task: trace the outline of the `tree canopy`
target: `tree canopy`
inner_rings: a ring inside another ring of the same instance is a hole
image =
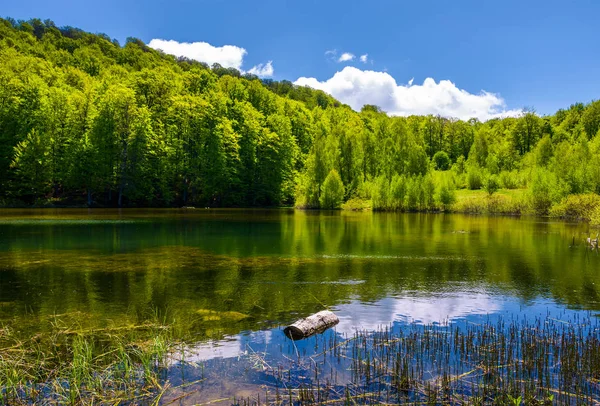
[[[375,209],[428,209],[435,196],[443,196],[444,206],[453,200],[452,189],[466,187],[479,188],[494,182],[505,188],[533,188],[556,200],[573,193],[600,193],[600,102],[573,105],[550,116],[541,116],[529,107],[520,117],[488,120],[485,124],[476,120],[464,121],[436,116],[389,117],[376,106],[366,106],[358,113],[321,91],[283,81],[262,80],[230,68],[170,56],[148,47],[139,39],[129,38],[123,46],[105,35],[88,33],[72,27],[57,27],[50,21],[0,19],[0,204],[36,204],[49,202],[111,206],[261,206],[294,204],[308,208],[331,207],[355,197],[373,200]],[[543,168],[547,175],[536,175]]]

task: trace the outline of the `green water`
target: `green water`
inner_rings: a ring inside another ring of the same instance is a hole
[[[156,317],[175,325],[178,338],[191,342],[231,337],[243,332],[267,330],[327,307],[341,314],[340,331],[349,333],[356,328],[374,328],[379,324],[410,321],[428,323],[494,314],[535,314],[546,311],[579,310],[600,311],[600,256],[583,245],[583,239],[591,232],[587,224],[562,222],[536,218],[483,217],[462,215],[319,212],[284,210],[6,210],[0,211],[0,323],[30,335],[50,327],[52,321],[67,314],[70,323],[95,328],[135,325]]]

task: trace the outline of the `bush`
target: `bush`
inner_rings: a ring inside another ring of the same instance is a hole
[[[335,169],[332,169],[324,181],[321,187],[321,191],[320,202],[321,208],[330,209],[334,209],[339,208],[343,201],[344,195],[344,186],[339,174]]]
[[[341,206],[342,210],[353,211],[364,211],[372,209],[372,204],[370,200],[365,200],[359,197],[355,197],[350,199]]]
[[[511,196],[497,194],[492,196],[482,196],[470,197],[458,200],[452,207],[451,212],[478,214],[482,213],[512,215],[517,215],[526,211],[527,207],[523,199],[511,197]]]
[[[390,184],[385,176],[380,176],[376,181],[372,191],[372,204],[373,210],[388,210],[389,204],[389,188]]]
[[[502,187],[506,189],[517,189],[519,186],[519,180],[517,172],[515,171],[507,172],[509,171],[502,171],[499,176],[499,181]]]
[[[427,175],[421,179],[421,184],[420,203],[421,209],[433,209],[435,206],[435,198],[434,200],[435,192],[435,184],[431,176],[432,175]]]
[[[544,215],[548,214],[550,208],[554,202],[558,201],[560,194],[557,178],[552,174],[540,170],[533,173],[532,180],[529,189],[529,196],[533,211],[539,215]]]
[[[439,189],[438,194],[438,201],[441,207],[445,210],[449,206],[456,202],[456,196],[455,191],[453,185],[449,184],[449,182],[442,182]]]
[[[500,186],[498,178],[496,175],[490,175],[486,180],[484,186],[485,191],[491,196],[492,195],[497,191],[499,190]]]
[[[418,208],[419,198],[420,192],[421,190],[419,182],[416,178],[409,178],[407,182],[406,199],[406,205],[407,209],[411,210],[415,210]]]
[[[368,180],[359,184],[357,191],[358,196],[363,199],[368,200],[372,199],[372,197],[377,186],[375,182]]]
[[[600,226],[600,206],[599,206],[595,208],[591,214],[590,219],[591,224],[595,226]]]
[[[435,169],[443,171],[445,171],[449,169],[451,165],[451,161],[449,157],[446,152],[442,151],[437,151],[433,157],[433,161],[435,166]]]
[[[390,187],[390,199],[389,203],[390,209],[397,210],[404,210],[404,200],[406,193],[406,181],[404,177],[398,175],[394,175],[391,182]]]
[[[482,176],[481,169],[475,166],[473,166],[468,169],[467,176],[467,183],[468,187],[470,190],[474,190],[481,189],[482,185]]]
[[[573,218],[584,220],[590,220],[594,214],[600,207],[600,196],[596,194],[591,193],[589,194],[581,194],[568,196],[559,203],[552,207],[550,211],[550,215],[558,217]]]

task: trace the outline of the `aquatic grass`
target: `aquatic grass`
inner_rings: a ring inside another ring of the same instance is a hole
[[[600,404],[600,320],[588,315],[565,320],[548,317],[534,319],[488,320],[478,324],[464,322],[425,326],[412,324],[399,328],[384,327],[374,331],[359,331],[348,338],[334,333],[313,337],[309,347],[296,348],[292,341],[288,341],[289,349],[254,350],[249,345],[245,355],[231,365],[235,368],[259,376],[256,396],[219,399],[237,404],[367,404],[391,403],[424,404]],[[173,388],[169,382],[177,368],[174,358],[186,363],[186,349],[180,345],[176,356],[175,344],[169,329],[161,325],[151,329],[87,330],[58,318],[53,333],[20,341],[14,330],[3,328],[0,351],[0,403],[16,404],[51,403],[87,404],[92,403],[147,404],[186,398],[212,381],[200,367],[201,376]],[[297,355],[291,357],[276,357],[278,351]]]
[[[13,329],[3,328],[0,337],[0,404],[58,403],[62,404],[121,403],[149,403],[162,395],[166,389],[165,382],[168,356],[173,344],[167,327],[157,324],[151,328],[134,326],[120,329],[84,329],[77,323],[66,322],[58,317],[52,324],[54,328],[51,332],[21,339]]]
[[[486,321],[480,324],[462,323],[424,326],[410,325],[398,330],[383,328],[377,331],[359,331],[349,338],[327,335],[314,337],[316,352],[312,354],[303,354],[284,365],[277,365],[266,357],[260,364],[261,373],[270,375],[276,380],[266,391],[264,396],[272,396],[276,404],[417,404],[450,405],[469,404],[492,405],[547,405],[554,404],[591,405],[600,403],[600,325],[597,319],[587,316],[564,321],[546,317],[531,320],[521,319]],[[242,405],[259,404],[258,395],[252,398],[234,399],[233,403]],[[258,365],[255,359],[251,365]]]

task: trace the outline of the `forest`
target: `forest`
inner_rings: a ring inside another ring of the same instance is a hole
[[[549,116],[541,116],[532,108],[524,108],[521,115],[482,122],[474,119],[467,121],[437,116],[390,117],[376,106],[366,105],[358,113],[320,90],[296,86],[290,82],[266,80],[228,68],[171,56],[150,48],[139,39],[129,37],[123,46],[105,35],[88,33],[74,27],[58,27],[50,20],[18,21],[0,18],[0,206],[181,207],[245,207],[294,206],[299,208],[482,212],[519,214],[528,213],[600,220],[600,101],[574,104]]]

